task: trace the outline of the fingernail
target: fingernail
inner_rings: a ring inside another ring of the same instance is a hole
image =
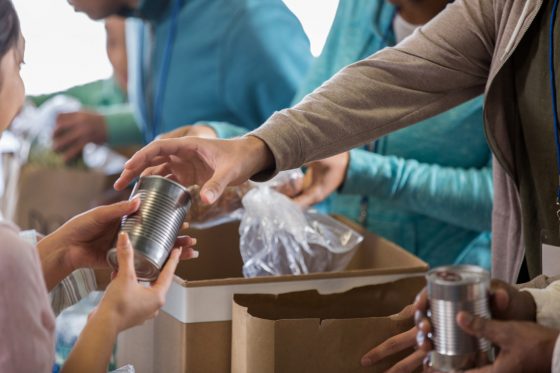
[[[213,203],[216,195],[215,191],[209,190],[205,192],[207,199],[209,203]]]
[[[425,340],[425,336],[423,332],[418,332],[416,336],[416,342],[418,346],[422,346],[423,345]]]
[[[470,313],[466,312],[462,312],[462,317],[465,323],[466,322],[467,324],[471,324],[474,318],[473,317]]]
[[[361,362],[362,367],[370,367],[372,364],[371,360],[368,358],[363,358],[362,357]]]
[[[191,243],[193,246],[197,244],[197,239],[195,238],[191,238]]]
[[[194,250],[192,252],[192,258],[195,259],[199,257],[199,252],[200,251]]]

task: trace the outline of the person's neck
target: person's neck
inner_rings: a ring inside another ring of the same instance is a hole
[[[415,25],[422,25],[428,22],[440,12],[444,9],[448,2],[447,0],[404,0],[399,3],[398,7],[399,15],[406,21]]]

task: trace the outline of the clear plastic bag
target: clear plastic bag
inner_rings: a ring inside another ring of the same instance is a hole
[[[237,186],[231,187],[227,187],[221,197],[213,204],[208,206],[201,203],[199,192],[200,188],[197,186],[191,187],[191,192],[193,199],[187,220],[193,228],[203,229],[219,225],[227,222],[241,219],[243,215],[242,204],[243,197],[251,190],[257,187],[267,187],[275,189],[281,193],[291,197],[295,196],[302,191],[304,173],[299,169],[286,171],[281,172],[272,179],[263,183],[258,183],[249,181]]]
[[[243,272],[245,277],[251,277],[269,275],[298,274],[335,271],[344,269],[352,257],[363,236],[329,216],[310,212],[305,213],[286,196],[270,188],[261,186],[250,191],[243,198],[244,213],[240,226],[240,249],[244,263]]]

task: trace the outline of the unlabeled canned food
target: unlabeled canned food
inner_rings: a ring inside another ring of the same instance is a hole
[[[151,281],[157,278],[161,269],[166,262],[184,221],[192,200],[189,190],[176,182],[159,176],[146,176],[139,179],[132,192],[130,198],[138,196],[142,200],[138,211],[122,219],[120,231],[128,233],[131,243],[135,250],[134,263],[138,279],[144,281]],[[116,249],[112,248],[107,255],[107,259],[110,265],[116,269],[118,265]]]
[[[427,287],[433,331],[434,350],[430,355],[430,365],[434,370],[442,372],[455,372],[488,364],[494,360],[493,348],[488,340],[474,337],[464,332],[457,324],[456,317],[460,311],[467,311],[480,317],[487,318],[491,317],[488,303],[490,276],[486,270],[476,266],[463,265],[461,266],[449,266],[436,268],[430,271],[427,276]]]

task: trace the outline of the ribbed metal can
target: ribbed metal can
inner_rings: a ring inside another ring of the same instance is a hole
[[[485,270],[476,266],[463,265],[439,267],[430,271],[427,276],[427,287],[430,309],[429,315],[432,323],[434,350],[430,355],[430,365],[433,370],[443,372],[456,372],[488,364],[494,360],[494,353],[491,343],[484,339],[474,337],[464,332],[457,324],[456,317],[460,311],[467,311],[477,316],[490,319],[489,298],[490,274]]]
[[[157,278],[161,269],[168,258],[191,204],[192,196],[187,188],[171,180],[158,176],[146,176],[140,178],[136,184],[129,199],[139,196],[141,203],[139,210],[133,214],[126,216],[122,219],[120,231],[128,233],[131,243],[135,250],[134,263],[138,279],[144,281],[151,281]],[[118,265],[116,249],[112,248],[107,254],[107,259],[110,265],[116,269]]]

